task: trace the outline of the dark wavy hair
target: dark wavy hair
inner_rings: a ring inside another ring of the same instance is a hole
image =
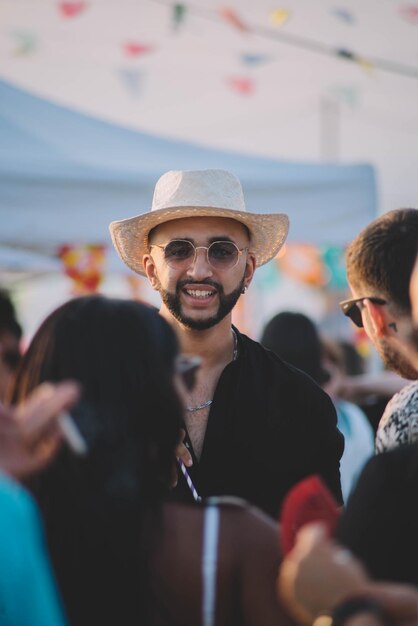
[[[179,349],[174,332],[154,308],[133,301],[110,299],[100,296],[89,296],[71,300],[53,312],[43,323],[35,335],[24,357],[17,376],[12,401],[21,402],[33,388],[43,381],[77,380],[82,385],[82,397],[72,414],[90,449],[85,458],[76,456],[64,445],[53,463],[29,485],[39,504],[44,518],[49,549],[69,620],[72,626],[111,623],[128,625],[146,623],[149,591],[147,583],[148,552],[152,545],[160,504],[167,492],[182,415],[181,405],[173,385],[174,362]]]

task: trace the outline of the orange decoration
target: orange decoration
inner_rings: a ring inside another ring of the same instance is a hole
[[[296,280],[312,286],[322,286],[326,284],[328,280],[327,270],[322,261],[320,250],[313,245],[304,243],[286,243],[286,249],[283,254],[276,257],[276,261],[281,271]]]
[[[242,32],[248,32],[248,28],[240,18],[236,12],[232,9],[228,7],[224,7],[219,10],[219,14],[235,28]]]
[[[58,251],[58,256],[63,263],[65,273],[73,282],[73,293],[79,295],[87,294],[96,292],[103,279],[103,268],[105,260],[105,246],[101,245],[90,245],[92,244],[78,247],[67,245],[62,246]]]

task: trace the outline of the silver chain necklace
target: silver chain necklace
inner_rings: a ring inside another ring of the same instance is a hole
[[[195,406],[187,407],[186,406],[186,411],[190,413],[192,413],[203,409],[208,407],[212,404],[213,400],[214,399],[209,399],[203,403]],[[233,335],[234,346],[233,351],[233,355],[232,359],[234,362],[237,358],[238,354],[238,343],[237,336],[233,328],[231,326],[231,331]]]

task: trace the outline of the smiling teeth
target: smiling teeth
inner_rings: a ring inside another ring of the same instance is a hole
[[[193,297],[198,298],[202,298],[202,299],[212,295],[213,292],[211,291],[191,290],[186,290],[187,294]]]

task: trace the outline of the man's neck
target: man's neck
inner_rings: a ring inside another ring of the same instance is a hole
[[[223,361],[227,361],[231,360],[234,342],[233,335],[231,331],[231,314],[227,315],[223,320],[211,328],[203,330],[194,330],[185,326],[175,319],[167,309],[163,305],[159,312],[174,329],[180,343],[180,348],[183,353],[197,355],[201,357],[204,365],[209,366],[217,364]]]

